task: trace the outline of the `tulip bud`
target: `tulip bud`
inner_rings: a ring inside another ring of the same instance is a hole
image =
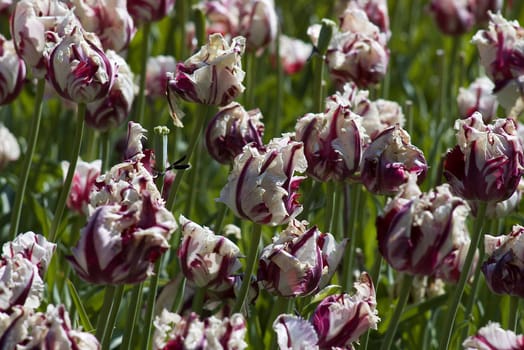
[[[20,156],[20,148],[17,140],[13,134],[0,122],[0,169],[2,169],[10,162],[18,160]]]
[[[100,131],[107,131],[118,126],[128,118],[131,109],[135,94],[136,87],[133,81],[133,75],[126,61],[120,56],[113,51],[107,51],[106,56],[113,64],[117,72],[115,76],[114,83],[111,88],[108,95],[103,98],[87,104],[85,119],[86,119],[86,124]]]
[[[524,335],[518,335],[510,330],[503,330],[499,323],[489,321],[487,325],[478,330],[476,334],[467,338],[461,345],[467,350],[501,349],[516,350],[524,348]]]
[[[188,281],[195,286],[215,291],[221,291],[230,287],[232,275],[242,266],[238,258],[241,256],[239,248],[231,241],[223,236],[215,235],[209,228],[201,226],[180,216],[179,220],[183,234],[182,242],[178,251],[178,255],[182,272]]]
[[[107,96],[113,84],[115,73],[115,69],[112,63],[104,53],[92,40],[96,40],[92,34],[84,33],[81,28],[76,27],[58,43],[50,53],[47,79],[52,83],[58,94],[64,98],[77,103],[89,103]]]
[[[457,102],[460,115],[463,119],[469,117],[476,111],[480,112],[483,118],[484,123],[489,124],[496,115],[496,113],[498,106],[497,97],[491,93],[493,92],[494,85],[488,77],[479,77],[467,88],[460,88],[457,98]]]
[[[499,13],[494,14],[490,13],[490,20],[488,30],[481,30],[476,33],[472,39],[472,43],[476,44],[479,51],[480,60],[488,76],[495,84],[493,91],[497,95],[499,103],[509,112],[521,94],[518,84],[517,79],[524,74],[524,60],[520,58],[522,55],[522,47],[524,44],[524,30],[517,21],[508,21]],[[515,59],[507,59],[513,57]]]
[[[173,56],[156,56],[152,57],[149,57],[147,61],[146,72],[146,79],[145,83],[146,91],[146,95],[152,98],[165,98],[168,81],[168,72],[174,72],[176,69],[176,62]]]
[[[26,75],[26,70],[24,62],[17,55],[12,40],[6,40],[4,36],[0,34],[0,105],[5,105],[10,103],[19,95],[24,83]]]
[[[280,35],[279,54],[279,58],[283,69],[286,74],[291,75],[301,71],[312,54],[313,49],[313,45],[303,42],[302,40],[286,36],[287,35]]]
[[[175,0],[127,0],[127,9],[129,13],[132,17],[135,22],[139,24],[149,22],[159,21],[168,15],[172,10],[175,4]]]
[[[260,52],[262,50],[275,40],[277,32],[278,20],[273,0],[251,0],[245,3],[244,8],[241,9],[241,13],[239,17],[240,24],[239,35],[244,36],[246,39],[247,50]]]
[[[369,139],[362,126],[362,118],[349,110],[349,102],[336,94],[327,99],[326,112],[317,114],[308,113],[298,121],[295,128],[297,140],[304,142],[304,152],[308,163],[307,174],[320,181],[343,181],[355,177],[360,165],[362,152]]]
[[[488,257],[482,266],[482,271],[485,277],[487,285],[494,293],[501,294],[506,294],[520,297],[524,297],[524,286],[522,282],[524,279],[524,227],[519,225],[515,225],[509,234],[496,237],[489,235],[485,235],[485,250]]]
[[[245,319],[241,314],[237,313],[228,318],[219,319],[213,316],[200,321],[197,315],[193,313],[185,317],[170,312],[164,309],[160,315],[156,317],[154,322],[155,330],[153,337],[153,350],[168,349],[195,349],[199,348],[212,349],[229,349],[242,350],[247,348],[247,344],[244,339],[247,331]]]
[[[387,262],[396,270],[416,275],[432,275],[443,263],[450,254],[455,253],[455,240],[460,241],[467,231],[466,218],[469,213],[469,208],[466,202],[459,197],[452,195],[449,185],[445,184],[437,187],[426,194],[421,194],[415,183],[416,179],[414,175],[411,175],[408,183],[401,188],[401,192],[387,204],[382,215],[377,218],[376,222],[379,251]]]
[[[242,84],[245,74],[241,67],[241,59],[245,46],[245,37],[233,37],[231,47],[220,34],[211,34],[208,39],[208,44],[202,47],[198,52],[183,63],[178,63],[176,72],[168,74],[168,97],[171,107],[176,106],[176,97],[180,97],[186,101],[209,105],[224,106],[233,101],[245,88]]]
[[[235,158],[232,171],[228,178],[228,182],[221,191],[219,201],[224,203],[239,217],[250,220],[256,223],[273,226],[285,224],[295,217],[302,211],[302,207],[298,202],[298,187],[303,178],[294,176],[295,171],[304,172],[307,166],[306,159],[303,152],[303,143],[293,141],[287,136],[271,140],[264,153],[249,145],[245,146],[242,153]]]
[[[69,209],[73,210],[82,215],[88,215],[88,205],[90,201],[90,196],[97,178],[100,174],[101,170],[101,160],[96,160],[89,163],[79,159],[76,166],[72,181],[71,189],[67,199],[66,204]],[[64,181],[70,164],[66,161],[61,162],[62,169],[62,173],[64,176]]]
[[[470,30],[475,22],[474,14],[471,10],[469,2],[471,0],[432,0],[429,6],[429,8],[439,29],[445,34],[450,35],[460,35]]]
[[[99,37],[103,47],[106,50],[113,50],[117,52],[121,52],[127,48],[136,31],[133,20],[126,7],[126,0],[99,0],[95,1],[73,0],[72,2],[75,14],[79,19],[84,29],[95,34]]]
[[[456,120],[455,127],[457,134],[458,145],[447,153],[444,160],[444,175],[456,193],[468,200],[479,200],[489,202],[498,202],[508,199],[513,194],[517,187],[524,171],[523,148],[518,138],[516,122],[511,119],[496,119],[491,125],[485,125],[479,112],[475,112],[472,116],[464,120]]]
[[[410,137],[408,133],[397,125],[387,129],[377,136],[366,149],[362,157],[361,179],[368,191],[375,194],[392,195],[398,192],[401,185],[406,183],[411,173],[417,175],[417,182],[420,183],[424,180],[427,169],[427,165],[422,151],[410,143]]]
[[[264,148],[262,138],[264,130],[264,125],[261,120],[262,115],[259,109],[247,111],[239,103],[233,102],[221,109],[209,123],[207,127],[205,136],[206,146],[211,156],[220,163],[225,164],[230,164],[237,155],[241,153],[244,146],[248,144],[261,150]]]

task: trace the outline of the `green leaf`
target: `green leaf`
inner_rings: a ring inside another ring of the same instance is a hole
[[[67,284],[69,291],[74,303],[78,313],[80,320],[81,325],[86,332],[91,332],[95,330],[91,323],[88,316],[75,287],[72,282],[68,278]]]

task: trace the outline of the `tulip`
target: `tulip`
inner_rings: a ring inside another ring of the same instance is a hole
[[[488,257],[482,266],[482,271],[485,277],[487,285],[494,293],[501,294],[506,294],[523,298],[524,296],[524,228],[519,225],[515,225],[509,234],[496,237],[489,235],[485,235],[485,250]]]
[[[522,50],[524,43],[524,30],[517,21],[508,21],[499,13],[496,14],[490,13],[490,20],[488,30],[480,30],[473,36],[472,41],[478,48],[481,63],[485,69],[487,75],[493,81],[495,85],[493,92],[497,95],[499,103],[509,112],[521,94],[518,80],[524,73],[524,54]]]
[[[247,348],[247,344],[244,339],[247,331],[245,319],[241,314],[237,313],[228,318],[218,319],[214,315],[201,321],[194,312],[185,317],[170,312],[164,309],[160,315],[156,317],[154,322],[155,330],[153,337],[153,350],[182,349],[222,349],[241,350]]]
[[[58,94],[62,97],[77,103],[87,103],[92,102],[107,96],[113,84],[115,76],[115,68],[113,64],[96,43],[96,38],[91,34],[84,32],[79,27],[75,27],[69,34],[63,37],[50,53],[47,79],[51,82]]]
[[[479,77],[467,88],[460,88],[457,98],[457,102],[460,115],[463,119],[469,117],[476,111],[480,112],[483,118],[484,123],[489,124],[496,115],[498,104],[496,96],[492,94],[494,85],[488,77]]]
[[[457,134],[458,145],[448,152],[444,160],[444,175],[456,193],[468,200],[478,200],[488,202],[498,202],[508,199],[515,192],[524,171],[523,149],[517,134],[516,123],[511,119],[497,119],[490,125],[483,124],[481,113],[475,112],[472,116],[464,120],[456,120],[455,127]]]
[[[420,183],[424,180],[427,169],[427,165],[422,151],[410,143],[410,137],[408,133],[397,125],[385,130],[376,137],[366,149],[362,157],[361,177],[361,181],[370,192],[375,194],[392,195],[398,192],[401,185],[405,184],[408,180],[410,172],[417,176],[417,182]]]
[[[433,275],[438,268],[443,264],[445,259],[453,257],[456,252],[456,242],[461,241],[467,231],[466,218],[469,213],[469,207],[465,201],[451,193],[449,185],[445,184],[437,187],[426,194],[422,194],[415,183],[417,178],[412,174],[407,184],[402,187],[400,193],[386,205],[384,212],[376,221],[379,251],[387,262],[396,270],[416,275]]]
[[[129,13],[132,17],[135,22],[140,24],[141,23],[158,21],[162,19],[168,15],[172,10],[175,4],[175,0],[127,0],[127,9]]]
[[[478,330],[476,334],[467,338],[462,344],[465,350],[518,350],[524,348],[524,335],[518,335],[510,330],[503,330],[499,323],[489,321],[487,325]]]
[[[16,305],[32,308],[38,308],[43,297],[44,287],[44,283],[39,273],[37,266],[20,254],[17,254],[11,257],[2,256],[0,260],[0,312],[8,312]]]
[[[215,235],[209,228],[200,226],[180,215],[179,221],[183,234],[182,242],[178,251],[178,255],[182,272],[186,278],[192,285],[209,290],[217,291],[221,291],[230,287],[232,276],[241,266],[239,258],[241,256],[239,248],[231,241],[223,236]]]
[[[127,119],[130,113],[135,94],[136,86],[133,81],[133,75],[126,61],[120,56],[113,51],[107,51],[105,56],[115,65],[117,72],[113,84],[107,96],[91,103],[87,104],[85,119],[86,119],[86,124],[100,131],[107,131],[120,125],[123,121]]]
[[[43,278],[49,265],[53,254],[56,248],[56,243],[51,243],[43,236],[30,231],[25,233],[17,235],[13,241],[4,244],[2,248],[2,257],[7,259],[12,258],[19,254],[36,266],[38,270],[39,275]]]
[[[12,4],[12,0],[0,0],[0,12],[2,12],[8,9]]]
[[[306,43],[299,39],[294,38],[284,35],[280,35],[280,45],[279,57],[283,69],[286,74],[291,75],[296,73],[302,70],[308,60],[311,56],[313,51],[313,45]]]
[[[99,37],[103,47],[106,50],[113,50],[117,52],[121,52],[127,48],[136,31],[133,20],[126,7],[126,0],[73,0],[72,4],[75,14],[79,19],[82,25],[85,30],[94,33]]]
[[[6,40],[4,36],[0,34],[0,105],[5,105],[10,103],[19,95],[24,83],[26,75],[26,69],[23,60],[18,57],[15,51],[14,45],[12,40]]]
[[[242,153],[235,158],[232,171],[228,178],[228,182],[221,191],[219,201],[224,203],[239,217],[250,220],[256,223],[274,226],[285,224],[295,217],[302,211],[302,207],[298,202],[298,187],[303,177],[294,176],[295,172],[305,172],[307,165],[303,150],[303,143],[293,141],[287,136],[282,138],[274,139],[266,146],[266,152],[261,152],[256,148],[249,145],[245,146]]]
[[[264,125],[261,120],[263,116],[258,109],[247,111],[239,103],[233,102],[221,109],[209,123],[206,130],[205,139],[207,149],[211,156],[220,163],[225,164],[230,164],[237,155],[241,153],[244,146],[249,144],[259,149],[263,150],[264,147],[262,139],[264,129]]]
[[[94,190],[94,185],[98,176],[100,175],[102,162],[99,159],[89,163],[79,159],[74,173],[70,192],[67,199],[66,204],[69,209],[73,210],[82,215],[88,215],[88,207],[90,200],[91,191]],[[64,178],[67,173],[70,164],[66,161],[63,161],[61,165]]]
[[[362,118],[351,111],[349,102],[338,95],[328,98],[326,112],[317,114],[308,113],[298,121],[295,128],[297,140],[304,142],[304,151],[308,164],[307,173],[319,181],[342,181],[354,178],[359,168],[362,154],[368,138],[362,126]]]
[[[291,315],[281,314],[275,320],[273,324],[273,328],[277,335],[277,341],[280,350],[298,350],[305,349],[318,350],[318,336],[313,326],[308,321],[296,316]]]
[[[348,4],[348,8],[354,8],[361,9],[365,12],[371,23],[372,23],[378,27],[382,33],[386,33],[388,37],[390,36],[389,15],[388,13],[387,0],[357,0],[355,1],[350,1]]]
[[[148,57],[146,68],[146,79],[145,83],[146,91],[146,95],[152,98],[164,98],[166,94],[166,90],[168,82],[168,78],[167,73],[175,71],[176,67],[176,62],[173,56],[161,56]]]
[[[476,22],[481,23],[479,22],[484,22],[489,20],[489,13],[496,13],[500,11],[502,7],[503,0],[470,0],[470,5],[475,17]]]
[[[18,160],[20,156],[20,147],[17,140],[13,134],[0,122],[0,169],[2,169],[10,162]]]
[[[429,9],[438,27],[444,34],[451,35],[460,35],[470,30],[475,22],[474,14],[471,10],[470,3],[469,5],[470,0],[432,0],[429,6]]]

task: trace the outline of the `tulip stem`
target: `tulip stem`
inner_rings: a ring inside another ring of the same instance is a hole
[[[70,158],[68,171],[58,200],[49,235],[49,241],[53,241],[56,239],[57,233],[64,211],[71,186],[77,163],[81,148],[84,131],[85,122],[84,117],[85,115],[86,105],[82,103],[78,103],[76,126],[74,141],[73,151]]]
[[[183,305],[184,293],[186,284],[186,280],[187,281],[185,277],[182,277],[181,280],[175,299],[173,303],[172,309],[175,313],[179,313],[181,309],[182,303]]]
[[[253,108],[254,104],[254,95],[255,97],[254,91],[256,84],[255,85],[256,73],[256,60],[254,52],[248,52],[246,55],[246,84],[245,99],[244,106],[247,108]]]
[[[517,331],[518,321],[519,301],[520,301],[519,297],[515,296],[510,296],[510,303],[509,314],[508,325],[508,329],[515,332]]]
[[[344,232],[349,241],[346,245],[344,257],[346,258],[343,264],[342,286],[344,290],[349,291],[353,282],[353,270],[356,245],[356,240],[357,222],[360,218],[360,212],[362,192],[359,184],[353,184],[351,186],[349,195],[351,199],[345,198],[344,202],[345,204],[344,213],[349,213],[349,227]],[[347,198],[347,191],[345,191],[345,195]],[[350,185],[345,184],[346,187]],[[350,204],[348,205],[349,200]]]
[[[111,308],[109,311],[109,315],[107,315],[107,321],[104,328],[101,345],[102,345],[102,349],[110,349],[110,344],[112,337],[113,331],[120,306],[123,294],[124,289],[124,285],[118,285],[117,287],[113,287],[114,289],[114,296],[112,300]]]
[[[143,349],[150,349],[151,335],[152,326],[158,286],[160,270],[164,256],[162,256],[156,261],[154,269],[154,273],[150,280],[146,312],[145,316],[144,327],[145,325],[144,333],[145,337],[144,338]]]
[[[440,349],[444,350],[448,348],[452,333],[456,315],[464,289],[474,258],[475,253],[479,244],[482,235],[481,233],[485,219],[486,207],[486,202],[478,201],[478,209],[474,227],[474,230],[466,258],[461,272],[459,281],[456,286],[448,304],[450,305],[444,325],[445,329],[444,330],[442,339],[440,343]]]
[[[104,131],[101,135],[101,140],[100,147],[101,145],[100,156],[102,161],[101,168],[101,173],[107,172],[110,160],[110,136],[108,131]]]
[[[276,63],[277,81],[277,85],[275,91],[276,94],[275,99],[275,111],[272,117],[272,132],[269,136],[276,137],[281,133],[282,108],[284,91],[283,92],[284,79],[282,63],[280,57],[281,48],[280,45],[281,27],[280,22],[278,24],[276,42],[275,40],[276,54]]]
[[[139,283],[133,288],[129,304],[129,308],[130,312],[125,332],[121,349],[126,350],[130,350],[134,348],[134,344],[133,340],[136,321],[138,318],[138,314],[141,307],[141,299],[143,288],[143,283]]]
[[[335,204],[337,199],[336,192],[336,186],[333,181],[329,181],[326,185],[327,185],[327,191],[326,196],[327,198],[325,212],[325,227],[324,225],[325,232],[332,232],[333,227],[333,223],[335,216]]]
[[[215,233],[218,234],[221,232],[224,220],[227,214],[228,208],[225,204],[221,203],[217,203],[218,207],[219,207],[214,228]]]
[[[234,306],[232,312],[232,314],[240,312],[243,308],[245,303],[248,296],[249,287],[251,282],[251,277],[255,270],[256,260],[258,253],[259,244],[261,239],[262,227],[260,224],[254,223],[253,226],[253,234],[251,239],[247,258],[246,267],[241,287]]]
[[[149,39],[151,27],[151,23],[145,22],[143,26],[141,53],[140,69],[139,92],[137,100],[136,111],[136,119],[139,124],[144,125],[145,98],[145,85],[146,77],[147,61],[149,54]]]
[[[104,299],[102,307],[99,313],[96,329],[96,338],[102,341],[108,321],[108,317],[112,306],[116,290],[115,285],[107,285],[105,288]]]
[[[324,56],[318,53],[314,53],[311,59],[313,66],[314,81],[313,92],[313,113],[319,113],[323,111],[323,107],[324,99],[323,94],[324,86],[323,88],[324,80],[323,82],[324,70]]]
[[[381,350],[386,350],[390,349],[393,341],[393,339],[397,330],[400,319],[409,296],[413,280],[413,275],[404,274],[399,299],[396,306],[394,313],[390,321],[385,337],[383,344],[382,342]]]
[[[21,216],[23,199],[25,195],[29,174],[39,135],[42,113],[43,98],[45,85],[45,79],[40,79],[37,85],[33,115],[31,124],[30,125],[30,133],[27,151],[24,159],[23,168],[14,203],[11,218],[9,237],[13,240],[17,234]]]

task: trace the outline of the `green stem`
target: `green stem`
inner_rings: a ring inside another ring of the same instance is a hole
[[[473,261],[474,256],[480,241],[482,234],[481,234],[484,222],[486,210],[486,203],[478,201],[479,208],[475,222],[473,235],[462,270],[459,281],[454,289],[454,291],[449,304],[450,305],[444,325],[445,328],[443,334],[440,344],[440,349],[443,350],[448,349],[457,312],[464,289]]]
[[[237,299],[232,311],[232,314],[240,312],[243,308],[247,298],[252,274],[254,273],[258,251],[259,244],[261,239],[262,225],[254,223],[253,226],[253,234],[251,239],[251,243],[249,247],[248,257],[247,258],[246,267],[242,283]]]
[[[193,158],[192,164],[192,168],[190,171],[193,173],[189,180],[189,188],[192,189],[187,196],[185,209],[185,213],[188,217],[192,217],[192,213],[194,208],[196,198],[199,186],[200,162],[202,154],[202,148],[197,138],[197,143]]]
[[[84,118],[85,114],[85,104],[78,104],[76,126],[73,150],[69,163],[69,167],[57,204],[49,235],[49,240],[53,242],[56,238],[57,232],[65,209],[66,201],[70,191],[73,178],[76,167],[82,144],[85,122]]]
[[[510,305],[509,314],[508,325],[508,329],[512,331],[517,332],[518,321],[519,305],[520,300],[519,297],[515,296],[510,296]]]
[[[41,121],[44,90],[45,84],[45,79],[39,79],[37,87],[35,101],[35,108],[30,126],[31,128],[27,152],[24,159],[23,168],[19,183],[13,208],[11,218],[9,237],[13,240],[17,234],[21,216],[23,199],[24,199],[26,189],[30,170],[38,139]]]
[[[276,93],[275,100],[275,111],[272,117],[273,132],[270,136],[277,137],[281,132],[282,106],[283,102],[284,90],[283,86],[284,84],[284,77],[282,63],[280,57],[280,44],[281,28],[280,23],[278,25],[276,41],[276,56],[277,86],[275,92]]]
[[[375,293],[377,293],[379,285],[379,281],[380,273],[382,262],[382,258],[377,248],[377,250],[376,254],[377,258],[371,272],[371,278],[375,286]],[[369,341],[369,337],[371,332],[370,328],[366,333],[362,344],[361,349],[366,350],[367,350]]]
[[[393,342],[393,339],[397,330],[400,319],[409,296],[413,280],[413,275],[404,275],[401,288],[399,299],[385,336],[384,342],[382,343],[381,350],[386,350],[390,349]]]
[[[158,291],[158,285],[160,272],[160,268],[164,257],[163,256],[156,261],[154,269],[154,273],[150,280],[146,312],[145,316],[144,327],[144,338],[143,349],[150,349],[151,335],[152,326],[155,307],[157,291]]]
[[[333,181],[329,181],[326,185],[327,185],[327,191],[326,195],[327,199],[325,214],[324,219],[325,217],[325,224],[324,229],[325,227],[326,232],[332,232],[333,227],[333,223],[335,215],[334,213],[335,211],[334,209],[336,201],[336,187]]]
[[[145,86],[146,76],[147,60],[149,56],[149,39],[151,28],[151,23],[146,22],[143,27],[143,31],[141,51],[140,72],[139,89],[139,94],[137,99],[136,112],[136,119],[140,124],[144,125],[145,98]]]
[[[217,234],[220,234],[223,224],[225,218],[227,214],[228,208],[225,204],[221,203],[216,203],[219,207],[214,228],[214,232]]]
[[[115,291],[112,305],[108,316],[109,316],[104,328],[101,345],[102,345],[102,349],[109,349],[116,320],[122,299],[124,289],[124,285],[118,285],[115,289]]]
[[[130,316],[129,316],[125,332],[123,337],[123,341],[121,349],[125,350],[129,350],[133,349],[135,344],[133,340],[135,333],[135,326],[137,322],[139,311],[141,307],[141,299],[143,288],[143,283],[139,283],[133,288],[132,293],[129,304]]]
[[[115,295],[116,289],[114,285],[107,285],[105,288],[104,299],[102,307],[99,313],[96,329],[96,333],[95,334],[97,339],[101,341],[103,340],[104,333],[108,322],[109,316]]]
[[[362,191],[359,184],[352,184],[349,190],[349,194],[351,199],[349,207],[347,207],[348,199],[345,199],[346,208],[344,210],[345,213],[349,213],[349,226],[345,233],[348,240],[345,249],[343,268],[342,286],[345,291],[350,290],[353,282],[353,269],[355,257],[357,234],[356,236],[357,228],[357,222],[359,219],[359,207],[363,204],[361,203]],[[350,186],[346,184],[345,186]]]
[[[255,81],[256,77],[256,60],[254,52],[249,52],[245,55],[246,57],[246,88],[244,98],[245,98],[244,107],[249,108],[254,107],[254,95],[255,97],[254,90],[256,85]]]
[[[172,309],[175,313],[179,313],[181,309],[183,302],[184,293],[186,284],[187,281],[185,277],[182,277],[181,280],[172,308]]]
[[[205,287],[200,287],[196,289],[195,294],[193,297],[191,309],[192,309],[192,311],[199,315],[202,315],[203,308],[204,304],[206,291]]]
[[[324,109],[324,98],[323,94],[324,89],[323,85],[324,83],[323,79],[324,73],[324,57],[319,54],[314,54],[311,59],[313,66],[314,77],[313,96],[313,113],[321,113]]]
[[[102,162],[101,168],[101,172],[103,173],[107,171],[110,163],[110,138],[109,131],[106,131],[101,134],[101,140],[100,147],[101,145],[100,155]]]

